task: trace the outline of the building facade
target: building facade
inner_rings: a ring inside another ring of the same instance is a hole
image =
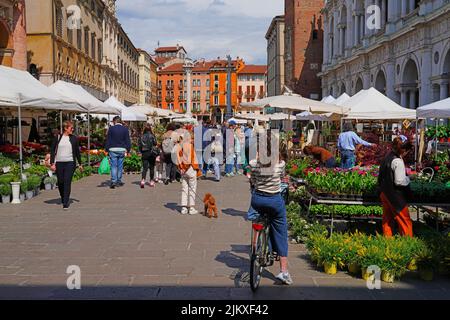
[[[26,24],[26,11],[25,0],[16,1],[12,0],[0,0],[0,64],[22,70],[27,70],[28,66],[27,59]]]
[[[139,52],[135,47],[121,26],[119,27],[118,42],[118,63],[120,76],[119,93],[119,100],[127,106],[139,103]]]
[[[150,71],[151,92],[151,103],[149,103],[153,106],[157,106],[158,102],[157,100],[158,94],[158,65],[155,61],[155,58],[151,56]]]
[[[243,102],[251,102],[266,97],[267,93],[266,85],[267,83],[266,79],[267,73],[267,66],[263,65],[245,65],[242,69],[238,74],[238,87],[237,102],[239,106]]]
[[[103,46],[102,42],[103,34],[103,17],[104,3],[100,0],[86,1],[82,2],[75,0],[62,0],[58,1],[48,0],[35,1],[31,0],[26,0],[27,14],[26,18],[27,24],[27,42],[30,70],[37,70],[36,75],[44,84],[49,85],[59,80],[71,82],[82,85],[89,92],[101,100],[105,100],[107,96],[103,89],[103,77],[102,58]]]
[[[289,88],[305,97],[315,99],[320,99],[322,91],[320,78],[317,75],[321,70],[323,58],[323,26],[321,14],[324,4],[324,0],[285,0],[285,83]]]
[[[328,1],[324,11],[325,26],[324,63],[322,75],[323,94],[337,96],[344,91],[351,95],[373,86],[404,107],[413,108],[449,97],[450,63],[450,3],[444,0],[398,1],[377,0],[376,3],[381,10],[380,28],[371,29],[365,21],[371,17],[367,10],[370,1],[335,1]]]
[[[150,55],[144,50],[138,48],[139,54],[139,104],[146,104],[150,105],[151,103],[152,92],[151,79],[151,67],[152,59]]]
[[[184,47],[177,44],[176,46],[168,47],[160,47],[155,50],[155,61],[159,67],[164,68],[176,63],[183,63],[187,56],[187,52]]]
[[[267,46],[267,96],[274,96],[281,95],[283,91],[285,79],[285,63],[284,59],[285,51],[285,41],[284,37],[285,27],[285,23],[284,16],[277,16],[272,21],[266,34]]]
[[[105,5],[103,16],[103,29],[102,40],[97,40],[99,43],[99,49],[103,44],[102,51],[103,85],[103,90],[109,96],[119,97],[120,78],[118,60],[118,37],[120,25],[116,16],[116,11],[115,0],[102,0]]]

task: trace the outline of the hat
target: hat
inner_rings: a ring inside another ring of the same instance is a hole
[[[230,123],[228,124],[233,126],[237,125],[236,121],[232,120],[231,120],[227,123]]]
[[[399,138],[401,139],[402,143],[404,143],[408,141],[408,138],[406,136],[402,135],[400,135]]]

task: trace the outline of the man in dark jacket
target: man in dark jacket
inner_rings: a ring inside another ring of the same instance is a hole
[[[127,153],[129,153],[131,149],[131,141],[129,131],[122,123],[120,117],[116,116],[113,120],[114,125],[109,129],[105,148],[109,154],[110,161],[111,167],[111,189],[113,189],[117,186],[123,186],[124,184],[122,181],[124,159]]]

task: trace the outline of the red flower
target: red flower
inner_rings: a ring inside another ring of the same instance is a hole
[[[434,169],[435,171],[439,171],[440,169],[440,167],[439,166],[435,166]]]

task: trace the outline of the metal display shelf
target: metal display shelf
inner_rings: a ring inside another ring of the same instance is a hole
[[[307,217],[311,218],[310,211],[312,204],[320,204],[329,205],[332,207],[331,214],[326,215],[331,217],[331,234],[333,234],[334,224],[336,218],[334,206],[341,205],[351,205],[380,206],[382,205],[381,201],[373,201],[357,200],[353,201],[349,200],[331,199],[326,199],[320,198],[313,194],[308,190],[306,191],[309,197],[308,206]],[[434,208],[435,210],[436,227],[439,231],[439,218],[440,216],[439,209],[446,208],[450,208],[450,203],[409,203],[409,207],[415,207],[417,210],[417,221],[420,221],[420,209],[424,209],[426,212],[431,210],[426,208]],[[365,216],[358,217],[358,216],[346,218],[340,214],[341,220],[366,220],[373,221],[383,219],[380,217],[363,217]]]

